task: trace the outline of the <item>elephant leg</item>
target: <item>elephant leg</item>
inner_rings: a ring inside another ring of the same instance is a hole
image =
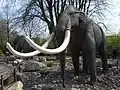
[[[83,72],[88,72],[88,70],[87,59],[84,53],[84,51],[82,56],[83,60]]]
[[[83,51],[85,54],[87,58],[88,67],[90,74],[90,82],[91,84],[95,84],[96,80],[97,73],[96,72],[96,49],[95,42],[93,38],[91,33],[87,32],[89,33],[87,34],[83,43]]]
[[[95,82],[96,82],[96,75],[97,77],[96,70],[96,63],[95,50],[90,50],[92,51],[87,50],[90,52],[86,52],[87,58],[88,66],[90,73],[90,79],[92,80],[90,80],[92,84]]]
[[[79,57],[80,53],[79,49],[72,48],[74,49],[71,50],[72,56],[72,60],[74,68],[74,74],[78,76],[79,74]]]
[[[65,64],[65,49],[63,52],[59,53],[60,66],[61,70],[61,74],[62,82],[62,86],[65,87],[64,82],[64,78]],[[58,33],[56,34],[60,33],[58,34],[60,35],[56,35],[57,42],[56,46],[58,47],[62,44],[64,35],[64,33],[58,30]]]
[[[107,56],[106,49],[105,50],[105,46],[102,42],[98,49],[98,51],[102,61],[103,71],[104,72],[108,71]]]
[[[65,65],[65,53],[63,52],[59,54],[60,56],[60,60],[61,72],[62,82],[62,86],[65,87],[64,82],[64,77]]]

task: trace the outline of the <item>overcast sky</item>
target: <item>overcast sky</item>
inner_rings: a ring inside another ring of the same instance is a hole
[[[110,3],[109,9],[110,13],[109,12],[105,12],[105,16],[107,17],[104,20],[105,25],[107,25],[109,29],[110,32],[119,32],[120,31],[120,0],[109,0]],[[1,8],[1,2],[6,0],[0,0],[0,8]],[[20,3],[18,2],[19,4],[17,4],[17,7],[19,7],[20,6]],[[19,0],[18,0],[19,1]]]
[[[110,8],[111,13],[106,13],[106,19],[104,21],[107,26],[108,23],[108,25],[111,30],[109,31],[114,32],[119,32],[120,30],[120,0],[109,0],[111,1],[110,5],[111,3]]]

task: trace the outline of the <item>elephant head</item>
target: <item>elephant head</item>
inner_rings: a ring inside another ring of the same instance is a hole
[[[17,35],[13,42],[14,44],[15,50],[19,51],[20,52],[25,52],[23,53],[27,52],[25,53],[30,52],[35,50],[26,42],[26,41],[24,37],[25,36]]]

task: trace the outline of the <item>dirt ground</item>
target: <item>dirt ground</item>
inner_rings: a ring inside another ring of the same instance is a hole
[[[65,88],[62,88],[62,83],[61,85],[62,81],[60,75],[60,68],[59,64],[60,64],[58,60],[56,62],[55,60],[51,67],[48,67],[40,71],[32,72],[23,72],[26,76],[27,78],[23,81],[24,85],[24,90],[120,90],[120,69],[113,65],[111,65],[110,64],[108,73],[104,74],[103,74],[100,66],[98,64],[97,71],[97,83],[93,86],[92,86],[88,84],[87,84],[89,80],[90,79],[89,74],[82,73],[80,70],[80,75],[77,80],[76,78],[75,80],[73,73],[73,68],[72,61],[70,60],[66,60],[65,77]],[[82,69],[82,64],[80,66],[81,71]],[[111,62],[113,62],[112,59]],[[81,63],[83,62],[79,62]]]

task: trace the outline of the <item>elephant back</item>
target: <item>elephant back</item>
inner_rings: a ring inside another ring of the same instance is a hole
[[[15,39],[14,42],[14,47],[17,51],[22,52],[26,52],[24,53],[30,52],[34,50],[27,42],[25,39],[25,37],[23,36],[18,35]]]

